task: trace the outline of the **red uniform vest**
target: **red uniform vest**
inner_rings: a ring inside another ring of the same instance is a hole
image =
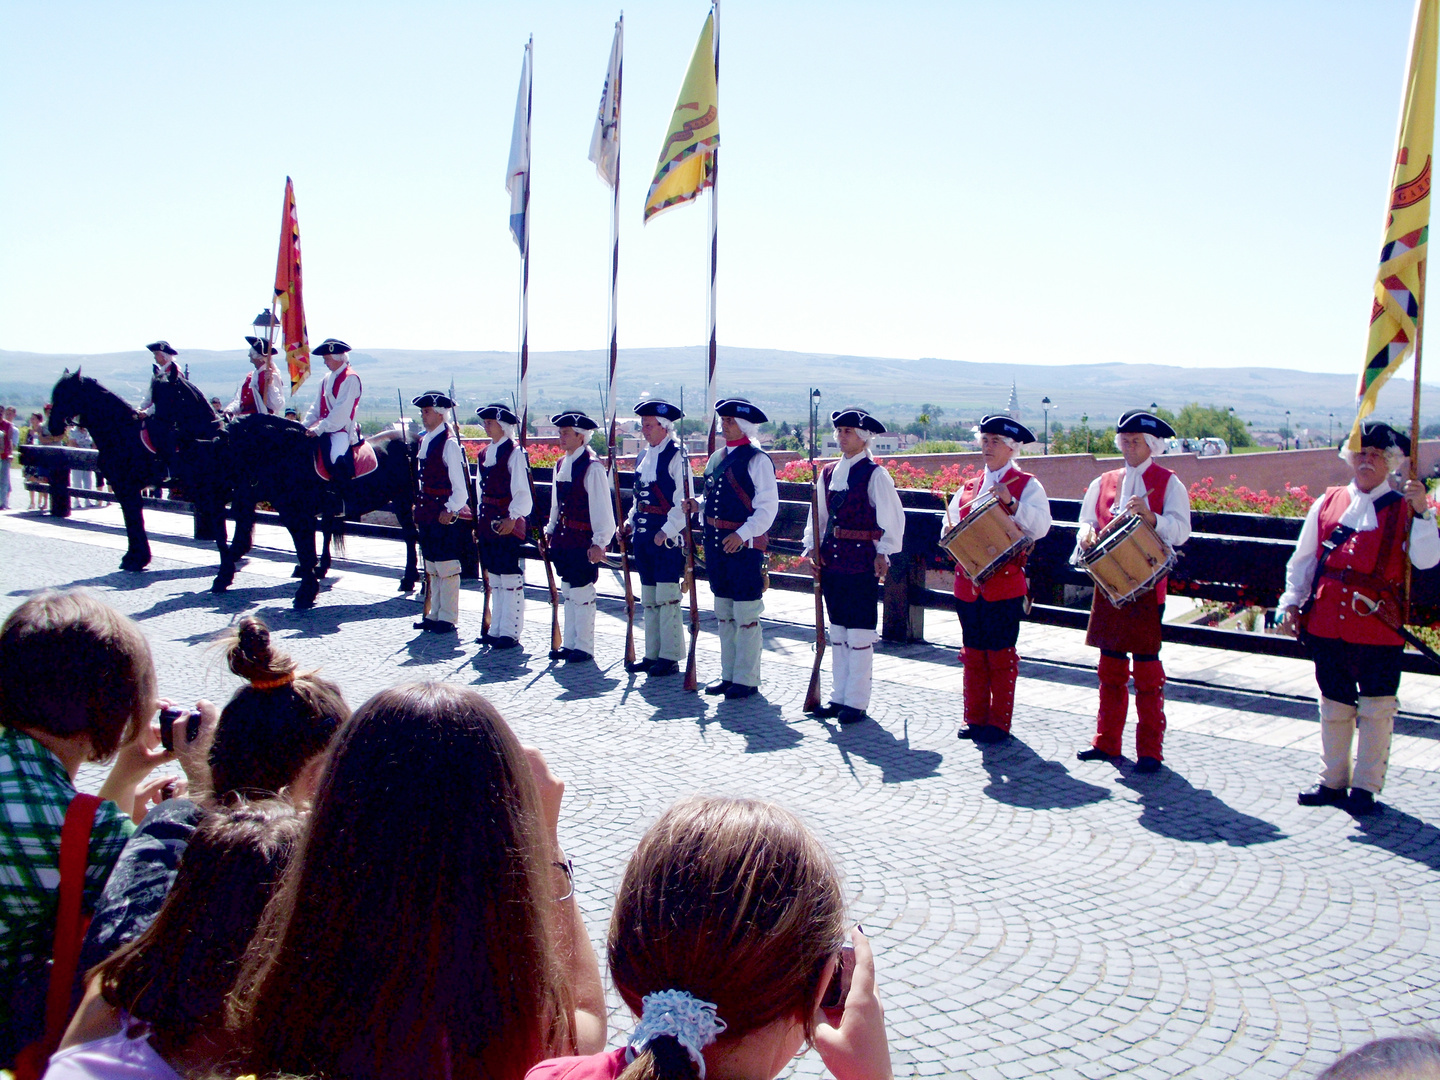
[[[1029,587],[1024,572],[1027,556],[1023,554],[992,575],[979,590],[965,573],[958,568],[955,577],[954,594],[960,601],[973,602],[980,598],[993,602],[1025,596]],[[1033,477],[1012,464],[1001,480],[1017,501]],[[966,481],[961,490],[961,520],[968,515],[984,481],[984,474]]]
[[[487,539],[495,536],[489,526],[493,522],[505,521],[509,516],[509,510],[512,500],[511,478],[509,464],[510,454],[516,450],[515,442],[508,438],[496,450],[494,465],[489,467],[481,466],[482,479],[480,520],[483,526],[481,535]]]
[[[1324,567],[1329,573],[1348,569],[1392,582],[1396,595],[1401,590],[1409,545],[1405,500],[1396,493],[1393,498],[1376,508],[1377,529],[1355,533],[1329,556]],[[1355,606],[1354,595],[1358,594],[1372,601],[1379,599],[1379,591],[1373,587],[1332,577],[1321,577],[1306,625],[1307,632],[1316,636],[1357,644],[1401,646],[1404,640],[1376,617],[1361,614],[1370,608],[1363,599]],[[1330,488],[1322,498],[1318,518],[1318,536],[1322,544],[1333,532],[1350,503],[1349,488]],[[1388,531],[1395,538],[1388,549],[1382,552],[1382,543]]]
[[[571,465],[571,480],[554,482],[554,498],[558,500],[559,512],[550,545],[557,550],[572,550],[587,549],[594,543],[588,494],[583,480],[594,460],[588,448]]]
[[[450,436],[448,428],[443,428],[432,440],[423,459],[420,463],[419,478],[420,489],[415,502],[414,520],[417,525],[427,525],[436,524],[453,491],[444,457],[445,446]]]
[[[263,399],[264,387],[264,378],[267,373],[264,369],[253,371],[245,378],[240,392],[239,415],[251,415],[259,412],[256,402],[257,396]],[[322,403],[322,416],[325,409]]]
[[[1122,484],[1125,472],[1123,468],[1102,474],[1097,497],[1096,510],[1098,529],[1103,530],[1116,515],[1114,505]],[[1166,494],[1170,478],[1176,474],[1151,460],[1151,464],[1146,467],[1143,477],[1148,493],[1148,506],[1158,516],[1163,514]],[[1157,583],[1154,590],[1159,603],[1164,604],[1167,594],[1167,578],[1162,577]]]
[[[876,509],[869,497],[868,487],[870,479],[878,465],[869,457],[853,462],[847,477],[847,487],[843,492],[831,490],[829,484],[837,463],[829,463],[820,471],[828,518],[825,534],[819,546],[823,566],[838,573],[853,574],[873,573],[878,541],[884,535],[878,524]]]
[[[346,379],[353,377],[357,382],[357,389],[363,393],[363,386],[360,382],[359,375],[347,366],[342,374],[332,382],[332,392],[338,400],[340,390]],[[325,386],[322,382],[319,404],[319,420],[327,417],[331,410],[331,401],[327,395]],[[350,419],[352,423],[360,401],[360,393],[358,392],[351,412]]]

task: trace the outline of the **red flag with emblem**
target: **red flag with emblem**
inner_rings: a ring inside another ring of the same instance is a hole
[[[292,180],[287,176],[274,292],[275,300],[281,310],[281,322],[292,394],[296,392],[308,377],[310,369],[310,351],[303,304],[300,238]]]

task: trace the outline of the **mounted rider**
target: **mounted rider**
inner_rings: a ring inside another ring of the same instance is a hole
[[[169,465],[173,461],[177,447],[176,433],[169,425],[156,422],[155,413],[156,384],[161,382],[178,380],[183,377],[175,360],[177,352],[167,341],[159,340],[146,346],[153,356],[152,376],[144,398],[136,412],[142,421],[142,438],[149,449]]]
[[[273,343],[248,334],[245,339],[250,346],[248,357],[255,369],[243,379],[234,399],[224,408],[224,412],[235,417],[250,415],[281,415],[284,410],[283,377],[275,361],[275,348]]]
[[[361,377],[347,364],[351,346],[337,339],[328,338],[313,350],[313,354],[321,356],[330,372],[322,382],[318,396],[307,412],[304,422],[310,437],[329,436],[325,451],[328,470],[336,486],[336,503],[331,516],[345,517],[347,504],[354,507],[353,483],[355,468],[354,449],[361,441],[356,417],[362,393]]]

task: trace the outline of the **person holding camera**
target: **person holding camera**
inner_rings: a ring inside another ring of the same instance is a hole
[[[628,864],[617,896],[609,933],[608,958],[613,984],[638,1021],[625,1047],[593,1055],[547,1060],[529,1071],[525,1080],[772,1080],[808,1042],[836,1080],[889,1080],[893,1075],[871,944],[857,926],[848,930],[838,873],[825,848],[795,815],[774,804],[757,800],[696,796],[675,804],[648,830]]]
[[[45,998],[52,978],[68,985],[73,975],[49,968],[54,948],[78,946],[78,927],[56,926],[62,895],[76,897],[79,913],[91,911],[138,818],[159,787],[145,778],[170,756],[160,749],[150,720],[155,702],[155,672],[149,644],[135,622],[84,592],[46,592],[30,597],[10,614],[0,629],[0,877],[0,1010],[8,1019],[0,1028],[0,1067],[8,1067],[23,1048],[46,1035]],[[115,763],[97,798],[78,794],[74,781],[81,764],[112,759]],[[61,856],[76,844],[75,877],[68,874]]]
[[[272,798],[282,793],[298,806],[307,806],[318,785],[325,749],[351,713],[337,685],[315,673],[298,673],[295,660],[271,646],[269,630],[261,619],[246,615],[223,639],[231,672],[247,680],[221,711],[205,700],[189,711],[167,704],[162,716],[162,741],[174,750],[188,779],[188,791],[172,790],[169,797],[152,809],[120,855],[98,901],[81,952],[81,971],[97,965],[143,932],[156,917],[169,892],[191,835],[206,807],[247,798]]]

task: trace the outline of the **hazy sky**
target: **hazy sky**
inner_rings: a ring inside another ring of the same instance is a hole
[[[1112,360],[1357,372],[1361,364],[1413,4],[1408,0],[858,3],[726,0],[721,17],[720,339],[722,344],[856,354],[1065,364]],[[510,349],[516,344],[518,254],[508,234],[504,172],[524,39],[535,33],[531,342],[536,351],[605,345],[609,195],[586,156],[618,7],[601,3],[172,3],[0,2],[0,349],[111,352],[164,336],[180,348],[233,348],[271,294],[284,178],[296,181],[311,341],[336,335],[359,347]],[[620,330],[622,348],[694,344],[704,340],[708,217],[702,204],[671,211],[641,228],[641,207],[677,92],[707,8],[703,1],[647,0],[626,6]]]

